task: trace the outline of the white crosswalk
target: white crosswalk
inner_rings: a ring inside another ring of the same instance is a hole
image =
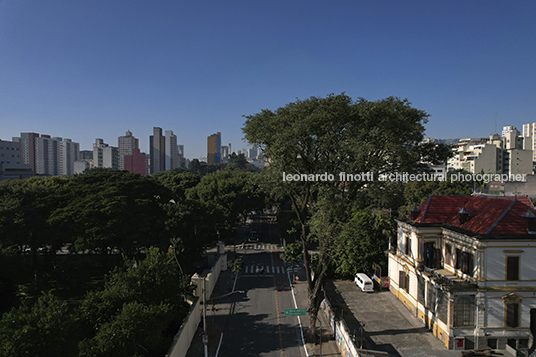
[[[245,269],[245,274],[255,274],[260,273],[264,268],[264,273],[267,274],[286,274],[286,270],[284,266],[266,266],[256,265],[252,265],[250,266],[246,266]]]
[[[282,247],[276,244],[272,244],[252,243],[247,243],[242,246],[243,249],[263,250],[281,250],[282,252]]]

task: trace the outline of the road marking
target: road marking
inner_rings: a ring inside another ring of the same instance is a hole
[[[306,346],[304,337],[303,330],[300,317],[298,315],[297,317],[300,328],[302,340],[302,343],[306,356],[309,357],[309,355]],[[292,281],[291,281],[289,272],[287,270],[287,275],[291,289],[292,294],[294,302],[295,308],[298,308],[296,301],[293,285]]]

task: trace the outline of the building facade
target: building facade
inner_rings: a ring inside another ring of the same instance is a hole
[[[119,149],[115,147],[110,146],[102,141],[104,139],[97,138],[95,143],[93,145],[93,168],[109,168],[115,170],[119,170]]]
[[[480,196],[436,196],[432,195],[408,216],[397,220],[397,236],[390,243],[388,264],[389,264],[390,291],[450,349],[473,349],[487,347],[504,349],[508,345],[518,350],[526,352],[531,343],[536,327],[536,264],[533,257],[536,252],[536,212],[528,198],[496,198]]]
[[[217,132],[217,133],[211,135],[207,137],[207,163],[209,164],[220,163],[221,161],[221,132]]]
[[[158,127],[153,127],[153,135],[151,135],[149,139],[150,149],[150,175],[156,172],[165,171],[165,138],[162,134],[162,129]]]
[[[125,135],[118,137],[119,162],[118,168],[121,170],[125,169],[125,162],[124,155],[132,155],[133,150],[139,149],[139,140],[132,135],[133,132],[127,131]]]
[[[25,164],[31,165],[36,175],[50,176],[55,175],[66,176],[75,173],[74,166],[74,162],[79,160],[79,143],[74,142],[70,139],[63,139],[60,137],[52,137],[49,135],[40,135],[37,133],[21,133],[21,137],[16,140],[20,142],[21,152],[21,161]]]
[[[33,169],[32,165],[22,163],[21,153],[20,149],[21,145],[20,141],[6,141],[0,140],[0,181],[11,179],[24,179],[33,176]]]
[[[146,157],[144,153],[141,153],[139,149],[133,149],[131,155],[125,155],[124,160],[124,169],[132,173],[136,173],[142,175],[146,175]]]
[[[453,157],[448,160],[447,166],[448,170],[455,170],[462,169],[477,174],[481,172],[495,174],[531,174],[533,171],[533,152],[530,146],[530,142],[525,137],[517,135],[518,131],[514,128],[503,132],[504,136],[500,136],[496,134],[492,135],[487,139],[462,139],[453,148]]]
[[[180,163],[178,147],[177,142],[177,137],[172,130],[165,130],[165,170],[168,170],[180,167]]]

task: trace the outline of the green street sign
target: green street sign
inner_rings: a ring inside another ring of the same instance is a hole
[[[300,308],[296,309],[285,309],[284,311],[284,315],[287,316],[305,316],[306,314],[306,308]]]

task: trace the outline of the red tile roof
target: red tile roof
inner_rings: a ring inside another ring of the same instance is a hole
[[[503,197],[475,196],[438,196],[432,195],[423,202],[418,208],[420,212],[414,221],[417,223],[434,224],[444,224],[454,227],[461,228],[479,234],[528,234],[523,221],[522,217],[529,209],[536,214],[536,211],[528,198]],[[458,211],[464,207],[470,213],[469,218],[465,223],[460,225]]]

